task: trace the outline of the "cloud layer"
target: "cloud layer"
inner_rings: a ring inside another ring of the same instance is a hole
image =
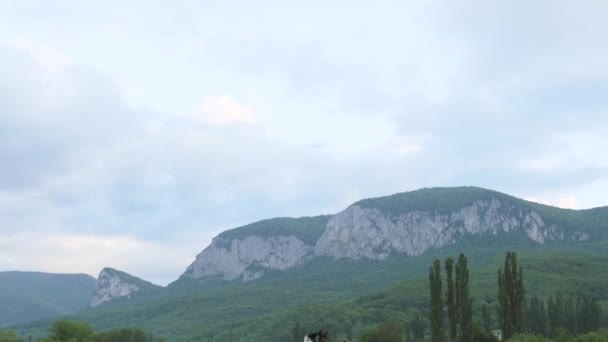
[[[608,204],[603,196],[608,190],[608,71],[608,49],[601,43],[608,32],[606,2],[589,0],[575,4],[569,1],[500,1],[412,2],[382,1],[372,4],[308,2],[295,7],[273,1],[216,3],[180,1],[169,7],[152,2],[104,3],[13,2],[0,5],[0,13],[12,14],[0,22],[0,268],[95,273],[105,266],[114,266],[163,284],[175,279],[219,231],[255,220],[275,216],[297,216],[336,212],[357,199],[430,186],[477,185],[564,207],[584,208]]]

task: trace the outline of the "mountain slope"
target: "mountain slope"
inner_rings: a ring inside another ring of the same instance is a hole
[[[222,233],[196,259],[181,278],[160,293],[121,306],[103,307],[79,314],[76,318],[90,321],[97,330],[126,325],[141,328],[177,341],[197,340],[224,341],[231,329],[243,340],[254,340],[266,333],[288,334],[290,324],[300,316],[310,328],[325,317],[310,318],[316,313],[326,312],[338,314],[341,307],[353,309],[353,301],[399,283],[424,279],[432,260],[464,251],[470,259],[471,268],[491,267],[482,294],[494,294],[494,264],[509,250],[555,259],[581,256],[580,263],[591,265],[593,274],[603,274],[595,259],[607,257],[608,208],[577,211],[549,207],[480,188],[427,189],[357,202],[336,215],[293,219],[271,219]],[[354,325],[381,320],[393,314],[375,306],[354,321]],[[411,287],[412,293],[399,305],[404,313],[420,303],[407,298],[424,299],[425,291]],[[25,334],[44,331],[51,321],[28,324],[19,328]],[[552,286],[548,276],[542,278],[531,293],[541,293]],[[599,285],[595,291],[599,297],[608,298],[608,289]],[[582,286],[575,281],[567,283],[572,291]]]
[[[417,256],[429,250],[456,244],[473,236],[498,235],[513,232],[537,244],[571,241],[580,242],[593,238],[604,238],[608,231],[608,207],[577,211],[557,208],[526,201],[494,191],[473,187],[423,189],[384,197],[363,200],[355,203],[336,215],[290,219],[285,218],[266,220],[225,232],[216,237],[185,271],[182,277],[201,281],[238,279],[248,281],[260,278],[269,272],[286,270],[308,262],[316,257],[326,256],[336,259],[385,259],[394,254]]]
[[[150,295],[158,292],[163,288],[129,274],[115,269],[106,267],[100,273],[97,279],[95,287],[89,303],[91,307],[96,307],[100,305],[113,302],[129,300],[136,297]]]
[[[583,247],[523,245],[514,239],[497,247],[495,241],[472,241],[438,250],[432,250],[418,257],[396,256],[384,261],[372,260],[356,260],[319,258],[299,267],[283,272],[277,272],[251,282],[232,282],[214,287],[203,284],[200,288],[166,297],[157,297],[125,306],[106,307],[78,314],[75,319],[88,321],[97,329],[107,329],[119,326],[137,327],[168,338],[172,341],[226,341],[230,331],[242,341],[260,340],[269,334],[277,337],[276,341],[291,341],[290,330],[297,320],[310,331],[333,326],[345,332],[350,327],[355,331],[369,325],[396,318],[401,320],[410,319],[413,312],[426,309],[428,288],[426,272],[434,257],[443,258],[464,251],[468,257],[471,269],[471,291],[477,305],[483,300],[495,297],[496,269],[500,266],[507,250],[516,250],[520,256],[526,277],[528,294],[544,296],[556,290],[568,292],[583,292],[604,300],[608,299],[608,290],[603,270],[608,259],[608,245],[587,242]],[[42,336],[53,321],[45,321],[22,326],[18,329],[23,335]]]
[[[297,322],[304,325],[305,330],[313,330],[317,327],[328,327],[336,329],[342,335],[356,335],[366,327],[393,320],[399,322],[410,322],[417,313],[426,320],[428,316],[429,294],[427,277],[421,277],[370,293],[355,300],[346,301],[287,310],[257,317],[245,323],[239,331],[232,333],[247,340],[255,340],[274,332],[277,341],[290,341],[290,328]],[[537,296],[544,299],[558,291],[564,294],[585,294],[601,302],[608,300],[608,285],[603,271],[608,261],[608,253],[598,254],[593,252],[562,249],[530,249],[518,254],[518,260],[523,268],[525,285],[527,296]],[[470,280],[470,291],[473,301],[474,319],[481,320],[481,304],[488,303],[492,308],[496,299],[496,271],[503,266],[504,255],[502,254],[485,263],[479,264],[479,260],[471,259],[476,266],[471,269]]]
[[[79,274],[57,274],[34,272],[23,272],[9,271],[0,273],[0,326],[7,326],[52,316],[71,314],[86,307],[95,285],[95,279],[89,275]]]
[[[224,232],[214,238],[211,245],[196,257],[195,261],[187,268],[182,276],[193,279],[228,280],[241,279],[245,281],[257,279],[270,271],[285,270],[305,262],[311,255],[314,244],[323,233],[330,216],[319,216],[315,217],[291,218],[276,218],[262,221]]]

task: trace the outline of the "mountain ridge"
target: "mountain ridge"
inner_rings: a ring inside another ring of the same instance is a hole
[[[85,308],[95,285],[95,278],[85,274],[56,273],[24,271],[1,271],[0,276],[0,327],[22,323],[36,319],[40,319],[53,316],[71,314]]]
[[[309,326],[328,326],[337,309],[344,320],[331,323],[346,328],[376,322],[383,310],[367,300],[372,306],[353,316],[351,309],[342,310],[340,302],[348,301],[350,307],[359,307],[360,299],[371,293],[383,293],[378,298],[382,305],[398,292],[389,289],[402,282],[416,281],[416,289],[424,288],[425,274],[433,259],[466,253],[472,270],[494,264],[484,277],[486,284],[495,284],[495,265],[508,251],[549,257],[552,262],[569,257],[580,258],[568,269],[593,276],[601,273],[607,253],[608,207],[577,211],[546,206],[512,197],[505,199],[494,192],[483,193],[483,189],[458,188],[413,192],[413,196],[431,196],[416,209],[391,212],[376,205],[356,202],[335,215],[300,218],[284,218],[264,220],[219,234],[197,257],[213,267],[203,270],[203,278],[184,275],[157,294],[128,299],[124,298],[77,314],[74,319],[89,321],[96,329],[109,329],[126,325],[140,327],[176,341],[206,340],[225,341],[232,330],[243,340],[255,340],[272,332],[279,332],[279,341],[290,341],[289,325],[303,318]],[[424,227],[441,228],[428,248],[410,254],[398,249],[405,245],[409,225],[402,222],[418,222],[413,232],[435,232]],[[573,276],[564,290],[593,292],[601,299],[608,298],[608,290],[599,278],[586,288],[576,284],[578,277]],[[545,277],[530,287],[530,293],[543,294],[544,288],[563,284],[551,275],[549,270],[543,270]],[[412,300],[416,295],[408,292],[390,312],[403,321],[403,311],[421,303]],[[53,322],[49,320],[17,327],[22,334],[43,335]],[[321,240],[330,243],[330,248],[317,243],[322,235],[331,232],[335,238]],[[575,264],[580,262],[593,265],[587,272]],[[319,308],[328,314],[325,319],[316,319]],[[480,191],[486,198],[466,197]],[[447,201],[443,208],[457,208],[454,212],[443,210],[441,201]],[[541,244],[534,233],[539,233],[546,239]],[[441,196],[441,191],[453,192],[454,196]],[[316,247],[332,253],[315,253]],[[320,236],[304,242],[308,232],[310,237]],[[492,295],[495,291],[490,289],[484,296]],[[346,247],[332,247],[332,242]],[[285,222],[291,226],[281,229]],[[539,267],[547,263],[541,260]]]
[[[595,237],[606,235],[608,218],[608,206],[582,210],[564,209],[524,200],[497,191],[476,187],[467,186],[427,188],[385,196],[359,200],[337,214],[294,218],[274,218],[260,221],[225,231],[214,238],[209,246],[199,253],[180,278],[232,281],[238,279],[249,281],[257,279],[272,271],[283,271],[305,263],[316,257],[385,259],[393,252],[416,256],[431,248],[440,248],[448,244],[458,243],[464,236],[489,233],[500,234],[513,230],[518,230],[537,243],[542,244],[553,241],[571,240],[580,242]]]

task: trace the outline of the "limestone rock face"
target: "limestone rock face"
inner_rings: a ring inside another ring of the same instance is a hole
[[[99,305],[121,297],[130,297],[135,292],[140,290],[140,287],[123,279],[118,272],[110,268],[104,268],[100,273],[98,277],[95,289],[90,301],[90,306],[95,307]]]
[[[246,230],[241,230],[238,236],[231,238],[221,234],[215,238],[209,247],[199,254],[182,276],[192,279],[238,280],[247,281],[259,278],[272,271],[284,271],[318,257],[383,260],[394,254],[417,256],[431,249],[438,249],[448,245],[457,243],[467,236],[512,233],[540,244],[553,240],[585,241],[591,237],[585,232],[566,230],[552,223],[547,223],[534,207],[511,200],[501,200],[494,197],[475,201],[461,207],[437,210],[383,210],[373,205],[354,204],[330,218],[320,226],[319,235],[306,243],[301,239],[289,234],[281,235],[281,227],[273,227],[273,234],[266,233],[265,238],[254,234],[248,235]]]
[[[280,270],[286,270],[303,262],[312,252],[314,247],[306,244],[294,236],[274,236],[267,238],[263,238],[256,236],[249,236],[243,239],[236,239],[229,241],[217,236],[210,246],[197,256],[195,260],[187,269],[183,276],[195,279],[208,278],[227,280],[241,279],[247,281],[259,278],[269,271]]]
[[[323,255],[338,258],[360,259],[365,258],[381,260],[396,252],[412,256],[417,256],[432,248],[438,248],[457,242],[458,238],[467,234],[475,235],[483,233],[494,234],[519,230],[528,238],[542,244],[548,239],[563,239],[554,226],[548,227],[537,212],[523,212],[497,200],[490,201],[478,201],[457,211],[446,213],[412,211],[401,215],[393,216],[374,208],[363,208],[357,205],[352,206],[334,216],[328,223],[325,231],[315,245],[315,255]]]

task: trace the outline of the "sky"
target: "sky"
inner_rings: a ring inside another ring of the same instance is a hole
[[[97,274],[107,265],[163,285],[174,281],[219,232],[264,218],[336,213],[359,199],[436,186],[474,185],[561,207],[579,209],[608,205],[608,20],[608,4],[605,0],[333,1],[156,1],[0,0],[0,269]]]

